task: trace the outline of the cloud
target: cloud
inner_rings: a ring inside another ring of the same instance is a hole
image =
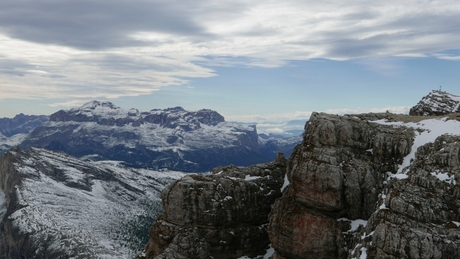
[[[265,126],[263,127],[273,127],[280,124],[286,124],[286,126],[289,126],[288,121],[305,121],[309,119],[313,111],[297,111],[292,113],[285,113],[265,115],[240,115],[224,116],[227,121],[236,121],[248,123],[255,123],[260,124]],[[408,114],[410,107],[406,106],[396,106],[394,107],[372,108],[361,108],[351,109],[347,108],[341,109],[330,109],[323,111],[316,111],[319,112],[323,112],[331,114],[337,114],[341,115],[348,114],[373,113],[379,113],[388,111],[392,113],[401,114]]]
[[[370,64],[376,58],[380,63],[372,68],[389,72],[387,57],[435,57],[458,61],[458,56],[438,54],[446,50],[458,49],[460,20],[460,4],[454,0],[365,1],[361,0],[337,1],[306,1],[302,0],[264,1],[213,1],[209,0],[185,1],[176,0],[166,1],[159,0],[65,1],[52,0],[46,1],[19,0],[3,3],[0,12],[0,84],[1,98],[110,98],[147,94],[166,86],[187,85],[190,79],[215,76],[212,66],[246,66],[277,67],[282,66],[293,60],[304,60],[318,58],[338,60],[359,59]]]

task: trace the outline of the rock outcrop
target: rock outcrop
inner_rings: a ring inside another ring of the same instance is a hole
[[[278,258],[340,258],[343,253],[342,245],[346,240],[341,236],[345,223],[337,220],[344,217],[348,220],[367,219],[373,212],[387,177],[386,172],[395,172],[405,156],[409,154],[415,132],[406,128],[397,128],[371,123],[367,120],[354,116],[337,116],[320,113],[313,113],[307,125],[303,143],[296,148],[288,163],[288,178],[290,183],[281,199],[276,202],[270,217],[269,233],[272,244],[276,251]]]
[[[420,116],[444,115],[452,113],[460,112],[460,97],[440,90],[434,90],[427,95],[428,96],[423,97],[421,101],[416,105],[410,109],[409,115]]]
[[[50,115],[50,121],[36,128],[21,144],[21,148],[36,147],[65,152],[76,157],[93,160],[112,160],[123,161],[129,167],[177,170],[188,172],[202,172],[211,171],[214,167],[232,164],[244,166],[272,161],[279,150],[291,150],[300,142],[288,142],[276,141],[266,145],[260,144],[256,126],[225,122],[224,117],[215,111],[204,109],[197,111],[187,111],[180,107],[170,108],[162,110],[155,109],[147,112],[140,112],[136,109],[124,110],[109,102],[92,101],[80,107],[69,110],[62,110]]]
[[[367,226],[362,231],[365,238],[356,243],[356,250],[362,250],[367,251],[368,258],[460,258],[460,187],[457,182],[460,178],[460,136],[443,135],[437,138],[433,143],[429,143],[419,148],[412,164],[408,170],[408,179],[392,181],[380,210],[376,211],[370,218]]]
[[[212,174],[200,175],[188,175],[170,185],[162,192],[163,208],[163,213],[155,222],[150,231],[150,240],[145,250],[139,258],[238,258],[244,255],[249,256],[254,256],[264,253],[270,243],[267,233],[268,215],[275,200],[281,196],[281,189],[286,171],[286,160],[281,154],[273,163],[254,165],[250,167],[242,167],[230,166],[216,168]]]
[[[303,142],[297,146],[288,162],[287,173],[289,184],[280,199],[276,201],[271,212],[268,233],[275,252],[271,259],[330,258],[460,258],[460,187],[457,183],[460,178],[460,123],[454,115],[449,118],[408,116],[389,114],[366,114],[350,116],[338,116],[314,112],[307,124]]]

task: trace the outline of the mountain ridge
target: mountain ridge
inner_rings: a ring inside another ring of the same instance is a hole
[[[282,150],[288,153],[293,149],[294,143],[271,140],[268,145],[260,141],[255,125],[248,125],[226,122],[223,116],[216,112],[208,109],[204,109],[193,112],[187,111],[181,107],[177,107],[165,109],[156,109],[146,112],[140,112],[135,109],[125,110],[109,102],[92,101],[82,106],[68,110],[61,110],[51,115],[49,121],[34,129],[21,144],[21,148],[38,147],[65,152],[78,157],[87,157],[102,160],[118,160],[123,161],[130,166],[156,169],[167,168],[173,170],[201,172],[208,171],[217,166],[230,164],[247,165],[270,161],[274,159],[278,151]],[[296,137],[296,141],[300,141],[300,137]]]

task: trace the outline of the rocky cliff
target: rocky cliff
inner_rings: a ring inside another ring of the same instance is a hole
[[[427,95],[428,96],[423,97],[419,103],[410,109],[409,115],[421,116],[440,115],[444,115],[452,113],[460,112],[460,97],[440,90],[434,90]]]
[[[242,256],[284,259],[316,258],[322,259],[383,258],[460,258],[460,144],[460,117],[457,113],[444,116],[414,116],[385,113],[338,116],[322,113],[313,113],[306,126],[302,144],[297,146],[287,162],[286,169],[275,164],[244,168],[233,167],[216,169],[213,174],[205,176],[188,176],[167,187],[162,194],[164,212],[151,227],[149,244],[140,258],[238,258]],[[268,189],[251,179],[264,180],[263,176],[278,180]],[[273,253],[264,253],[268,243],[272,244]],[[263,194],[269,190],[274,195],[267,198]],[[264,219],[270,210],[269,220]],[[268,233],[269,241],[264,237]]]
[[[422,117],[387,114],[367,114],[351,116],[337,116],[315,112],[307,124],[303,142],[295,150],[288,162],[287,174],[289,183],[281,198],[276,201],[271,213],[268,231],[275,252],[271,259],[326,258],[460,258],[460,186],[456,183],[460,176],[459,158],[460,142],[460,122],[455,114],[445,117]]]
[[[237,258],[241,256],[255,256],[265,252],[270,242],[267,233],[268,215],[274,200],[281,196],[281,189],[286,170],[286,160],[281,154],[274,162],[246,167],[229,166],[216,168],[212,174],[202,175],[188,175],[165,188],[161,195],[163,203],[163,212],[153,225],[150,231],[150,240],[145,250],[138,258]]]
[[[50,120],[34,130],[21,145],[22,148],[36,147],[65,152],[74,156],[86,159],[99,160],[115,160],[124,161],[127,166],[160,169],[167,168],[173,170],[196,172],[210,171],[217,166],[233,164],[238,165],[248,165],[265,162],[272,161],[279,150],[287,150],[291,151],[298,142],[286,142],[280,141],[261,145],[259,139],[255,126],[226,122],[220,114],[211,110],[187,111],[180,107],[142,112],[135,109],[125,110],[109,102],[92,101],[80,107],[69,110],[62,110],[51,115]]]
[[[163,187],[184,174],[176,172],[159,172],[142,169],[128,169],[112,163],[90,163],[79,160],[66,154],[32,148],[26,152],[16,148],[3,154],[0,158],[0,258],[10,259],[23,258],[33,258],[37,259],[48,258],[131,258],[141,250],[140,244],[147,242],[145,238],[152,221],[161,211],[159,195]]]

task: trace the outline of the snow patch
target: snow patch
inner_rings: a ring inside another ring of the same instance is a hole
[[[246,181],[250,181],[259,179],[264,178],[260,176],[256,176],[246,175],[244,180]]]
[[[460,135],[460,121],[450,120],[446,117],[441,119],[431,119],[423,120],[417,123],[413,122],[406,123],[402,122],[390,122],[385,119],[374,121],[369,121],[374,123],[386,125],[390,125],[394,127],[399,127],[403,126],[419,130],[415,131],[416,135],[410,153],[403,159],[403,163],[398,167],[398,172],[390,177],[400,179],[406,179],[408,172],[407,168],[408,168],[415,157],[415,153],[418,148],[428,143],[433,142],[440,136],[445,134],[456,135]]]
[[[283,187],[282,185],[281,192],[283,192],[286,187],[290,184],[287,174],[287,172],[284,179]]]
[[[361,249],[361,254],[359,258],[360,259],[366,259],[367,257],[367,248],[363,247]]]
[[[351,227],[346,233],[349,233],[354,232],[361,226],[366,227],[368,222],[369,221],[361,219],[351,220],[347,218],[339,218],[338,221],[348,221],[350,223]]]
[[[454,185],[458,184],[457,183],[455,179],[455,175],[453,175],[449,176],[449,174],[444,172],[440,172],[438,171],[436,172],[431,172],[431,175],[435,177],[440,180],[440,181],[449,183]]]

